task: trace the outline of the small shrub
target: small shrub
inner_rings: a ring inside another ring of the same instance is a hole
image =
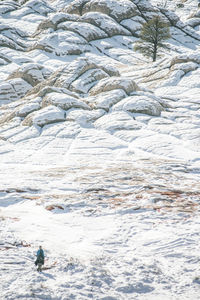
[[[182,3],[178,3],[176,4],[177,8],[183,8],[184,6],[184,4]]]

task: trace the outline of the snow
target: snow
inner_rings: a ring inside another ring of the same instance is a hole
[[[176,8],[177,1],[166,1],[166,10],[160,1],[99,0],[51,1],[30,0],[26,2],[4,1],[0,3],[1,40],[0,59],[0,271],[1,280],[0,291],[2,300],[27,299],[84,300],[88,299],[103,300],[186,300],[190,299],[199,300],[200,271],[199,262],[200,127],[199,37],[197,1],[186,1],[182,9]],[[168,42],[169,50],[163,49],[162,56],[154,63],[132,50],[144,20],[156,14],[169,19],[172,37]],[[36,252],[40,244],[44,248],[46,258],[42,273],[37,272],[34,264]]]
[[[73,109],[67,112],[66,120],[69,121],[75,121],[78,123],[76,124],[81,124],[82,127],[91,127],[91,122],[92,122],[98,119],[105,114],[105,110],[101,109],[97,109],[92,111],[86,111],[82,109],[78,109],[74,110]]]
[[[128,113],[124,112],[114,112],[110,114],[107,114],[96,121],[94,125],[95,125],[96,128],[99,128],[110,131],[123,130],[136,130],[141,128],[142,126],[142,124],[138,124],[140,123],[133,120],[133,119]]]

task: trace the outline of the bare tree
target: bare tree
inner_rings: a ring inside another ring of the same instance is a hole
[[[138,41],[136,43],[134,47],[134,51],[138,51],[144,55],[144,56],[151,57],[153,61],[156,61],[158,49],[161,48],[166,48],[166,46],[163,42],[171,37],[169,27],[167,23],[162,20],[158,15],[150,20],[143,24],[143,26],[140,33],[140,37]]]

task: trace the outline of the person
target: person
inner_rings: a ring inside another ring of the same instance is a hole
[[[40,247],[39,245],[39,250],[37,252],[37,258],[35,262],[35,265],[38,266],[37,271],[41,272],[42,265],[44,265],[44,252],[41,245]]]

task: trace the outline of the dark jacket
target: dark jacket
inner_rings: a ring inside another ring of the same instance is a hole
[[[35,262],[35,265],[38,265],[39,263],[43,265],[44,263],[44,251],[41,249],[40,248],[37,252],[37,258]]]
[[[40,257],[44,258],[44,253],[43,249],[39,249],[37,252],[37,257],[42,256]]]

